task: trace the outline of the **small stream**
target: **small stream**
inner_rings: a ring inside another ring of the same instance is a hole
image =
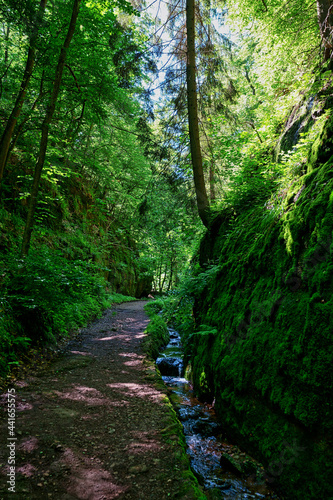
[[[268,488],[264,479],[264,469],[254,460],[236,446],[228,441],[221,425],[218,421],[213,408],[200,402],[195,396],[190,382],[184,378],[183,353],[180,336],[175,330],[169,328],[170,342],[162,352],[156,362],[165,383],[171,390],[171,398],[183,427],[192,469],[203,487],[208,498],[213,499],[278,499],[277,495]]]

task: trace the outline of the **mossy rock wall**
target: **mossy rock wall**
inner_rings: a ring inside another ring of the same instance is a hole
[[[109,254],[108,273],[106,277],[110,283],[112,288],[118,293],[129,295],[139,298],[148,296],[152,289],[153,276],[150,272],[140,261],[135,242],[130,237],[124,238],[124,237],[117,242]]]
[[[283,213],[278,215],[266,207],[249,209],[236,217],[223,214],[201,243],[199,259],[203,278],[208,276],[205,264],[219,261],[218,271],[196,297],[194,312],[197,334],[192,335],[187,345],[186,355],[191,362],[195,387],[198,394],[209,402],[215,398],[215,408],[231,435],[266,464],[268,472],[267,480],[280,488],[286,498],[304,500],[308,499],[333,498],[333,456],[332,452],[333,422],[332,416],[333,354],[332,344],[333,332],[333,156],[325,164],[311,163],[317,167],[293,184],[286,198]],[[316,150],[321,150],[326,145],[322,142]]]
[[[80,260],[100,266],[100,272],[109,283],[112,290],[122,294],[141,298],[151,293],[153,276],[140,260],[136,242],[122,222],[109,216],[106,206],[106,191],[88,180],[82,182],[81,174],[73,170],[70,175],[62,177],[55,185],[42,178],[31,246],[32,251],[43,244],[62,253],[65,259],[71,261]],[[19,251],[23,231],[27,214],[27,200],[23,199],[20,204],[15,203],[22,190],[19,180],[23,173],[29,175],[29,168],[16,156],[12,154],[10,167],[5,174],[5,192],[8,184],[11,188],[10,192],[2,202],[0,229],[0,254],[5,255],[12,250]]]

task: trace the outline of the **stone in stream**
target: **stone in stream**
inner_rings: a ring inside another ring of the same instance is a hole
[[[169,331],[170,339],[180,339],[180,336],[178,332],[177,331],[170,328],[169,327]]]
[[[243,473],[241,466],[235,459],[226,453],[223,453],[220,459],[220,464],[223,469],[230,472],[236,476],[240,477]]]
[[[174,358],[178,358],[182,359],[182,351],[180,347],[179,346],[175,346],[170,343],[169,343],[167,347],[164,349],[162,353],[160,353],[160,357],[168,358],[169,357]]]
[[[249,476],[254,474],[256,475],[258,471],[258,467],[256,463],[250,459],[242,460],[237,460],[233,457],[225,453],[221,455],[220,464],[222,468],[231,472],[237,476]]]
[[[190,419],[195,419],[199,417],[201,413],[201,407],[195,406],[183,406],[185,407],[180,407],[178,410],[178,417],[180,421],[186,421]]]
[[[181,375],[182,367],[182,361],[180,358],[166,357],[167,358],[162,357],[161,358],[157,358],[156,363],[157,366],[161,374],[161,375],[178,377]]]
[[[200,419],[193,425],[192,429],[194,432],[200,434],[200,435],[205,437],[212,436],[216,436],[222,433],[222,426],[219,424],[215,422],[210,421],[207,419]]]
[[[221,492],[232,489],[232,485],[229,481],[225,481],[224,484],[220,485],[217,487],[212,488],[205,490],[205,494],[209,500],[219,500],[225,498],[225,494]]]

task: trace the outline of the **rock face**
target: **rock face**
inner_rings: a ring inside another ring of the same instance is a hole
[[[331,109],[333,105],[333,95],[332,88],[328,87],[324,87],[321,91],[304,97],[293,107],[285,123],[277,144],[274,151],[274,157],[276,162],[280,161],[280,154],[293,150],[301,138],[301,134],[307,133],[315,123],[318,118]],[[331,132],[324,137],[326,141],[331,142]],[[321,155],[327,151],[327,147],[323,147],[319,153]],[[326,162],[330,156],[329,154],[325,159],[321,158],[322,163]],[[324,129],[330,128],[325,124]],[[315,156],[315,160],[317,160],[318,152]],[[309,158],[309,162],[312,163],[311,158]]]
[[[225,427],[245,449],[263,460],[269,471],[268,481],[281,486],[285,499],[310,500],[317,498],[333,498],[333,486],[329,479],[333,474],[333,455],[331,445],[333,437],[333,333],[333,267],[332,262],[333,240],[333,144],[332,140],[333,120],[333,109],[314,139],[305,174],[295,178],[284,198],[278,216],[266,205],[254,207],[246,205],[230,218],[227,208],[203,238],[197,258],[201,266],[197,281],[205,283],[204,289],[195,292],[194,321],[196,332],[201,331],[200,324],[218,330],[216,335],[192,335],[186,346],[185,357],[191,362],[195,389],[206,401],[215,398],[215,407]],[[212,262],[218,263],[219,272],[212,275],[209,271]]]
[[[275,161],[279,161],[280,159],[279,155],[287,152],[293,149],[299,140],[300,134],[307,131],[313,122],[312,114],[315,102],[315,97],[311,96],[295,105],[284,126],[283,132],[280,137],[274,152],[275,157]]]
[[[127,235],[120,240],[116,250],[113,250],[109,258],[108,268],[109,270],[106,277],[113,289],[120,293],[138,298],[147,297],[151,291],[153,278],[147,267],[140,261],[135,242]]]

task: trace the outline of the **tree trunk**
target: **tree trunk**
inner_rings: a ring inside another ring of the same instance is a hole
[[[321,38],[325,49],[324,56],[325,61],[330,58],[332,54],[333,44],[333,0],[317,0],[317,13],[320,32]]]
[[[30,112],[26,117],[19,125],[16,130],[14,137],[12,139],[9,150],[8,151],[7,158],[7,162],[9,159],[12,151],[16,145],[17,141],[24,129],[24,125],[28,122],[30,118],[32,113],[36,107],[39,101],[43,96],[44,70],[43,72],[40,86],[40,90],[39,94],[35,100],[30,110]]]
[[[0,141],[0,184],[2,179],[8,156],[11,141],[17,121],[21,112],[35,63],[35,48],[38,35],[38,30],[44,14],[47,0],[41,0],[40,3],[34,28],[29,41],[29,47],[26,65],[23,77],[14,107],[8,120],[4,131]]]
[[[161,260],[158,270],[158,289],[160,293],[162,290],[162,262]]]
[[[167,292],[169,292],[172,286],[173,274],[173,256],[171,256],[170,265],[170,272],[168,282],[167,288]]]
[[[213,158],[212,158],[210,163],[209,174],[210,195],[210,202],[215,201],[216,197],[215,186],[215,163]]]
[[[198,211],[200,217],[204,225],[208,228],[209,220],[209,201],[206,189],[203,169],[199,130],[197,98],[196,71],[195,38],[195,0],[186,0],[186,17],[187,39],[187,92],[190,147],[194,180]]]
[[[80,6],[81,0],[74,0],[72,14],[66,38],[60,53],[54,79],[53,88],[49,104],[42,125],[42,132],[39,151],[39,154],[35,168],[32,190],[30,195],[27,218],[23,238],[21,254],[23,256],[27,255],[30,245],[31,235],[33,227],[33,221],[36,208],[41,175],[45,160],[48,141],[49,128],[55,109],[66,59],[67,51],[71,42],[74,33]]]
[[[174,285],[176,288],[179,282],[178,274],[177,269],[178,269],[177,256],[175,259],[174,265],[174,269],[173,273],[174,277]]]
[[[4,65],[7,66],[8,62],[8,57],[9,49],[8,51],[9,39],[10,27],[8,24],[7,27],[4,27],[4,32],[5,38],[4,36],[5,46],[5,52],[4,61]]]
[[[159,291],[163,292],[164,287],[167,275],[168,267],[168,265],[166,261],[164,268],[163,279],[161,285],[161,290]]]

